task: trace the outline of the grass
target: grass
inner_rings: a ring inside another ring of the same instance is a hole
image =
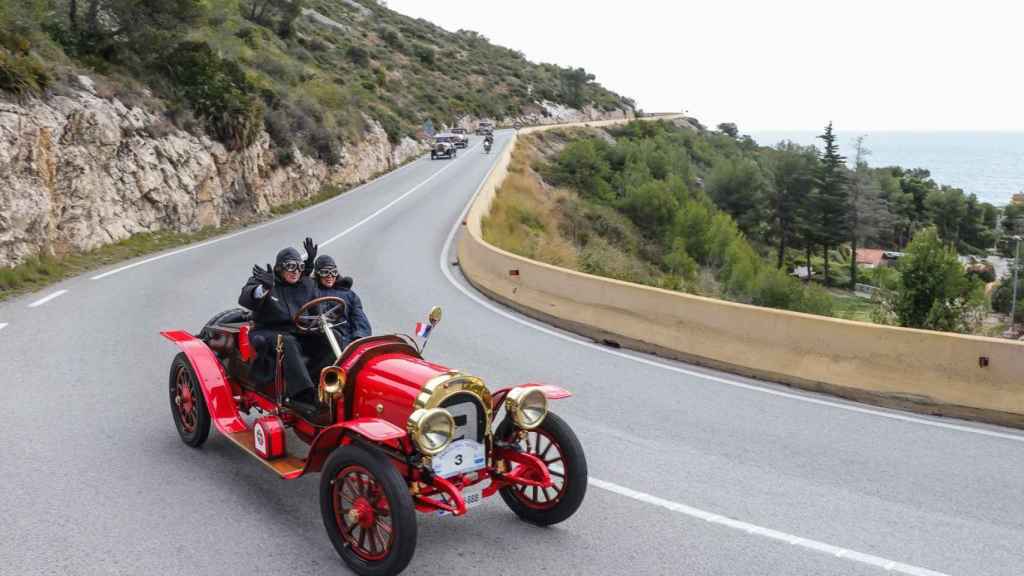
[[[848,292],[842,292],[835,290],[828,291],[832,301],[833,315],[838,318],[872,323],[872,312],[878,308],[878,304],[869,299],[862,298],[851,294]]]

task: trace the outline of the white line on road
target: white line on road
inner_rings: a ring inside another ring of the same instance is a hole
[[[8,326],[8,323],[0,323],[0,331],[1,331]]]
[[[99,280],[118,273],[159,260],[214,244],[276,224],[287,221],[315,208],[322,208],[327,204],[346,197],[350,197],[354,193],[359,191],[392,175],[396,174],[417,163],[418,159],[399,168],[361,185],[343,194],[319,204],[313,205],[283,217],[266,222],[231,234],[181,248],[173,251],[158,255],[111,270],[92,277],[91,280]]]
[[[500,316],[549,335],[601,352],[650,366],[752,391],[819,405],[901,421],[1020,442],[1024,442],[1024,436],[1005,432],[921,418],[906,414],[843,403],[742,382],[656,361],[651,359],[613,349],[576,336],[567,334],[512,313],[468,289],[453,276],[448,264],[448,257],[455,235],[473,203],[490,174],[485,177],[451,229],[440,254],[439,263],[441,270],[450,283],[465,295]]]
[[[64,289],[53,293],[40,299],[35,301],[28,305],[29,308],[33,308],[38,307],[68,292],[68,290]]]
[[[950,576],[945,573],[939,572],[844,548],[823,542],[801,537],[726,517],[680,503],[668,500],[590,476],[588,483],[593,486],[625,497],[708,522],[814,551],[832,555],[839,558],[873,566],[888,571],[914,576]]]
[[[325,246],[343,237],[353,231],[412,194],[459,161],[462,159],[457,157],[453,162],[451,162],[412,188],[358,222],[334,236],[319,244],[320,247]],[[474,149],[477,145],[465,149],[467,153],[470,150]]]

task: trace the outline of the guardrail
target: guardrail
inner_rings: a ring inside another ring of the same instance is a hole
[[[1024,342],[876,325],[746,305],[670,291],[567,270],[509,253],[482,240],[481,222],[507,173],[516,135],[503,151],[498,163],[473,200],[458,244],[459,264],[466,278],[485,294],[528,315],[591,338],[616,345],[870,403],[928,413],[967,418],[1024,428]],[[555,125],[523,128],[519,134],[568,126]],[[623,120],[578,123],[573,125],[606,126]]]

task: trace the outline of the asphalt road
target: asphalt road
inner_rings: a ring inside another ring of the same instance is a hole
[[[419,545],[408,574],[665,574],[714,575],[939,574],[1020,576],[1024,568],[1024,434],[1012,430],[883,410],[596,345],[524,318],[484,299],[461,278],[450,243],[463,210],[498,156],[484,155],[477,139],[453,161],[422,159],[334,200],[241,233],[89,274],[0,305],[0,479],[0,575],[68,574],[346,574],[322,528],[316,496],[318,477],[283,482],[214,432],[201,451],[184,447],[174,430],[165,392],[169,364],[177,350],[157,334],[165,328],[196,330],[214,313],[232,306],[253,264],[270,262],[277,250],[310,235],[352,276],[376,332],[410,331],[435,303],[446,313],[428,348],[427,358],[482,377],[493,387],[526,381],[556,382],[577,394],[552,405],[577,430],[588,456],[593,481],[581,511],[566,523],[544,530],[521,523],[494,497],[463,518],[420,517]]]

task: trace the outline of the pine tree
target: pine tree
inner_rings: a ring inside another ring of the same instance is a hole
[[[818,137],[824,141],[824,148],[820,157],[820,164],[817,178],[818,192],[817,205],[819,225],[818,234],[824,250],[825,274],[826,285],[830,285],[829,268],[829,250],[849,237],[849,202],[845,174],[845,158],[839,154],[831,122],[829,122],[823,134]]]

